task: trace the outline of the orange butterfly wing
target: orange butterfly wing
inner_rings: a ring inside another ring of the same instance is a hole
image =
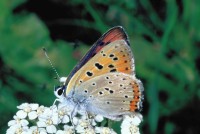
[[[85,65],[79,70],[76,73],[72,78],[69,83],[67,87],[66,94],[74,87],[71,86],[79,86],[81,83],[86,81],[97,76],[107,73],[114,72],[121,72],[127,74],[133,75],[135,74],[135,70],[133,56],[130,48],[127,43],[123,40],[118,40],[109,44],[103,48],[93,57],[88,61],[86,65]]]
[[[118,27],[115,27],[109,30],[98,39],[87,53],[80,61],[71,72],[68,77],[66,81],[66,84],[68,84],[71,79],[79,69],[83,66],[93,57],[105,46],[109,45],[109,43],[119,40],[124,40],[129,46],[129,43],[128,38],[124,30],[121,26],[116,26]]]

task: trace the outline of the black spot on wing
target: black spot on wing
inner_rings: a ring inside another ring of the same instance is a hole
[[[111,94],[115,92],[112,90],[109,91]]]
[[[107,66],[110,68],[113,68],[115,66],[111,64]]]
[[[105,87],[107,88],[103,88],[108,91],[109,91],[109,88]]]
[[[114,54],[110,54],[109,57],[114,57]]]
[[[92,76],[94,74],[92,72],[88,71],[85,73],[89,76]]]
[[[115,60],[115,61],[119,59],[116,57],[112,59]]]
[[[103,68],[103,66],[101,64],[97,63],[95,63],[95,65],[99,70]]]
[[[116,69],[112,69],[112,70],[109,71],[111,72],[116,72],[117,70]]]

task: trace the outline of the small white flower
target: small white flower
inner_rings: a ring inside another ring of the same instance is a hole
[[[37,124],[39,128],[41,127],[45,127],[47,132],[50,133],[55,133],[57,129],[56,128],[53,123],[53,121],[49,118],[47,119],[42,121],[38,121]]]
[[[11,128],[7,129],[6,134],[20,134],[24,132],[27,132],[28,128],[28,126],[22,126],[19,124],[15,124],[17,125],[13,125],[9,127]]]
[[[36,111],[38,116],[42,114],[44,112],[45,108],[44,106],[39,106]]]
[[[40,127],[45,127],[47,132],[50,133],[56,133],[57,130],[55,126],[56,125],[58,124],[58,117],[57,108],[52,108],[54,109],[49,108],[45,108],[43,113],[38,119],[40,120],[37,122],[37,126]]]
[[[40,134],[38,133],[43,134],[47,134],[46,129],[44,128],[40,128],[36,126],[33,126],[29,128],[29,129],[31,133],[32,134]]]
[[[28,125],[30,123],[28,121],[24,119],[20,119],[20,118],[16,116],[12,117],[15,119],[8,122],[8,126],[12,126],[16,125],[23,126],[23,127]]]
[[[15,134],[13,133],[20,131],[18,132],[22,132],[21,127],[20,125],[13,125],[11,126],[7,129],[6,134]]]
[[[121,133],[124,134],[139,134],[140,132],[139,133],[139,129],[138,127],[141,122],[142,116],[138,114],[139,115],[131,116],[125,116],[125,117],[121,125]]]
[[[37,104],[32,104],[24,103],[19,106],[16,107],[19,109],[20,109],[16,114],[19,118],[23,119],[27,117],[28,114],[29,119],[32,120],[37,118],[37,115],[35,109],[36,111],[39,105]]]

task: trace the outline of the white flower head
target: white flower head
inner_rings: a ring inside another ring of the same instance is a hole
[[[71,134],[75,133],[88,134],[93,134],[97,133],[104,134],[116,134],[116,132],[111,128],[104,126],[99,126],[104,119],[105,118],[101,115],[94,115],[90,116],[85,112],[81,111],[71,119],[70,118],[72,110],[73,110],[71,106],[65,105],[68,103],[64,103],[60,102],[58,106],[54,105],[50,107],[39,106],[38,104],[32,104],[24,103],[16,108],[20,109],[19,110],[13,118],[15,118],[7,123],[9,127],[6,132],[8,134],[15,134],[13,133],[20,134],[45,134],[49,133],[62,134]],[[142,120],[142,116],[139,114],[135,114],[137,115],[124,116],[124,119],[121,125],[121,133],[124,134],[139,134],[139,127],[138,127]],[[60,129],[63,125],[63,129],[61,131]],[[28,122],[31,121],[31,123]],[[33,126],[28,126],[31,125]]]

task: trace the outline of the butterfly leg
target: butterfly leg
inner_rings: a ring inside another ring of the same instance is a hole
[[[55,102],[61,102],[60,99],[56,98],[58,99],[55,99],[52,106],[53,106],[57,103]]]
[[[72,111],[69,117],[73,127],[74,134],[75,134],[75,129],[77,125],[76,123],[75,125],[73,119],[77,113],[78,108],[78,104],[76,105],[75,106]]]
[[[88,123],[89,125],[88,126],[93,129],[92,125],[92,121],[93,121],[91,117],[90,119],[91,115],[90,117],[87,111],[85,111],[86,119],[87,121],[88,119]]]
[[[69,118],[71,123],[72,123],[73,129],[73,133],[75,134],[75,124],[74,124],[72,116],[70,114]]]

